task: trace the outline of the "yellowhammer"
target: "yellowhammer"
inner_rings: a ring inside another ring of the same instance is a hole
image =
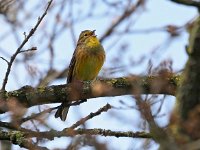
[[[97,76],[100,70],[103,65],[105,58],[105,52],[103,47],[99,41],[95,34],[95,31],[85,30],[86,31],[82,31],[79,37],[76,48],[75,50],[69,66],[69,70],[68,74],[67,83],[70,83],[74,81],[90,81],[94,80]],[[62,121],[65,121],[68,113],[69,107],[65,106],[71,102],[63,102],[59,107],[55,115],[56,118],[60,117]]]

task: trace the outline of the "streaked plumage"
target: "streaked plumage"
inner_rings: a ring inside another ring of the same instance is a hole
[[[105,58],[105,52],[101,44],[95,34],[95,31],[86,30],[81,32],[78,42],[69,66],[69,70],[68,74],[67,83],[70,83],[77,80],[80,81],[89,81],[94,80],[97,76],[100,70],[103,65]],[[60,117],[62,119],[61,120],[65,121],[68,113],[69,107],[65,107],[67,104],[67,102],[63,102],[59,108],[58,109],[55,115],[56,118]]]

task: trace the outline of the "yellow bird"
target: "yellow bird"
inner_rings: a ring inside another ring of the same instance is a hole
[[[74,52],[69,66],[69,70],[68,74],[67,83],[70,83],[74,81],[90,81],[94,80],[97,76],[105,60],[105,52],[103,47],[95,34],[95,30],[92,31],[88,30],[84,30],[86,31],[82,31],[79,37],[76,48]],[[62,121],[65,121],[66,119],[69,108],[69,107],[65,105],[70,104],[70,102],[63,102],[59,107],[55,115],[56,118],[60,117]]]

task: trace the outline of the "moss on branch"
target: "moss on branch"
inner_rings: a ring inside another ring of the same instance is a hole
[[[6,102],[10,100],[16,100],[20,103],[27,107],[38,105],[54,103],[59,103],[63,101],[76,101],[80,99],[115,96],[126,95],[130,95],[135,94],[139,92],[139,94],[158,94],[175,95],[176,91],[180,78],[181,77],[176,75],[172,74],[169,76],[158,75],[156,76],[142,76],[144,77],[137,76],[125,77],[109,79],[101,79],[91,83],[84,83],[83,86],[79,86],[75,87],[69,84],[58,85],[54,85],[45,87],[34,88],[30,86],[25,86],[17,90],[12,91],[8,92],[5,91],[1,93],[1,101],[2,105],[0,105],[1,114],[2,113],[7,111],[6,106]]]

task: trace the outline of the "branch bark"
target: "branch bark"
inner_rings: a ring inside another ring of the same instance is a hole
[[[32,150],[48,150],[48,148],[39,146],[38,145],[33,143],[32,140],[27,140],[29,139],[25,138],[24,133],[19,131],[8,131],[8,132],[0,130],[0,140],[6,140],[10,141],[14,144],[19,145],[21,147],[22,147]]]
[[[200,30],[200,16],[195,22],[194,26],[190,35],[189,44],[189,58],[185,67],[182,77],[181,83],[177,93],[177,101],[176,108],[172,114],[170,123],[171,129],[174,134],[174,136],[179,143],[187,143],[191,141],[193,141],[200,138],[200,90],[199,86],[200,80]]]
[[[96,135],[109,136],[113,136],[118,138],[119,137],[124,137],[141,138],[152,138],[152,137],[151,133],[143,132],[135,132],[129,131],[125,132],[117,131],[107,130],[98,128],[90,129],[85,129],[81,128],[75,129],[71,129],[70,127],[69,131],[67,127],[66,129],[65,129],[61,131],[52,130],[45,132],[34,132],[34,131],[30,133],[24,133],[25,136],[30,137],[40,137],[45,138],[51,140],[52,140],[56,137],[71,137],[77,135]]]
[[[182,82],[179,89],[177,94],[178,104],[178,109],[180,112],[181,118],[184,120],[188,118],[189,112],[195,108],[196,106],[200,105],[200,90],[199,86],[200,80],[200,37],[200,18],[198,18],[195,24],[190,36],[189,51],[190,51],[189,58],[184,71],[183,73]]]
[[[56,103],[60,103],[64,101],[77,101],[81,99],[84,99],[100,97],[105,97],[125,95],[131,95],[135,93],[139,94],[158,94],[175,95],[176,91],[180,78],[181,77],[177,75],[172,74],[168,75],[146,76],[137,76],[125,77],[109,79],[104,79],[98,80],[92,83],[84,83],[83,86],[79,86],[75,88],[71,84],[55,85],[44,87],[34,88],[30,86],[25,86],[17,90],[8,92],[2,90],[0,94],[1,95],[0,102],[0,114],[8,111],[7,103],[13,101],[17,101],[27,107],[38,105]]]

